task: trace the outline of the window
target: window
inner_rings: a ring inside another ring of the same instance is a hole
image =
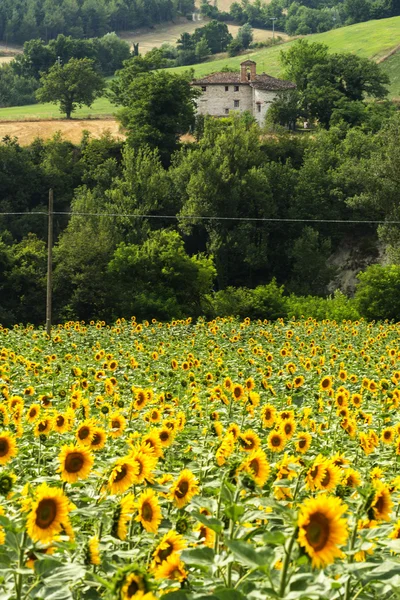
[[[203,92],[206,92],[207,88],[206,86],[202,86],[202,88],[201,88]]]
[[[261,111],[261,103],[257,103],[257,110],[259,114]]]
[[[225,92],[228,92],[229,90],[229,86],[225,86]]]
[[[234,108],[239,108],[239,100],[234,100]]]
[[[237,92],[239,91],[239,86],[234,86],[234,91]]]
[[[229,115],[229,108],[225,108],[224,110],[225,114]]]

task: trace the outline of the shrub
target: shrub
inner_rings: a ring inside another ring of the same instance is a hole
[[[400,321],[400,265],[390,265],[384,266],[376,264],[369,267],[358,275],[359,282],[357,288],[355,298],[357,307],[361,315],[371,320],[382,320],[386,319]]]
[[[350,299],[344,295],[341,291],[336,290],[333,296],[325,298],[314,296],[295,296],[293,293],[287,300],[287,316],[296,318],[305,317],[312,317],[319,320],[327,319],[339,321],[346,320],[358,320],[360,316],[355,303],[354,299]]]
[[[249,317],[252,319],[274,319],[285,316],[286,312],[286,300],[283,286],[279,287],[275,279],[268,284],[259,286],[254,289],[243,287],[239,288],[229,287],[216,293],[209,299],[215,316],[230,316]]]

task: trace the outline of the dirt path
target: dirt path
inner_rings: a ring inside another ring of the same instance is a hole
[[[125,137],[119,130],[119,124],[115,119],[83,120],[76,119],[68,121],[61,120],[12,121],[0,121],[0,140],[6,136],[17,137],[21,145],[29,145],[35,138],[39,137],[45,139],[51,138],[56,132],[60,131],[64,139],[68,140],[74,143],[79,143],[82,137],[82,132],[87,129],[94,138],[101,137],[105,132],[109,131],[113,137],[124,139]]]

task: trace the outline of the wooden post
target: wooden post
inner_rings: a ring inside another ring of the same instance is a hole
[[[52,260],[53,238],[53,191],[51,188],[49,191],[48,216],[48,249],[47,272],[47,284],[46,307],[46,332],[49,337],[51,336],[52,310]]]

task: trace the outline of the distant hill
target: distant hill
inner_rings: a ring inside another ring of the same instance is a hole
[[[332,52],[349,52],[380,62],[395,48],[399,46],[400,40],[400,17],[394,17],[389,19],[375,20],[340,28],[319,34],[306,36],[311,42],[317,41],[326,44]],[[279,57],[281,51],[286,49],[295,42],[291,41],[283,44],[244,54],[231,58],[225,58],[213,61],[212,60],[193,66],[196,77],[218,71],[226,67],[238,68],[240,63],[248,57],[257,62],[257,68],[259,72],[264,72],[277,77],[282,73]],[[391,97],[400,99],[400,47],[398,52],[380,63],[382,68],[391,77],[392,83],[390,89]],[[180,67],[172,70],[177,71],[186,71],[188,67]]]

